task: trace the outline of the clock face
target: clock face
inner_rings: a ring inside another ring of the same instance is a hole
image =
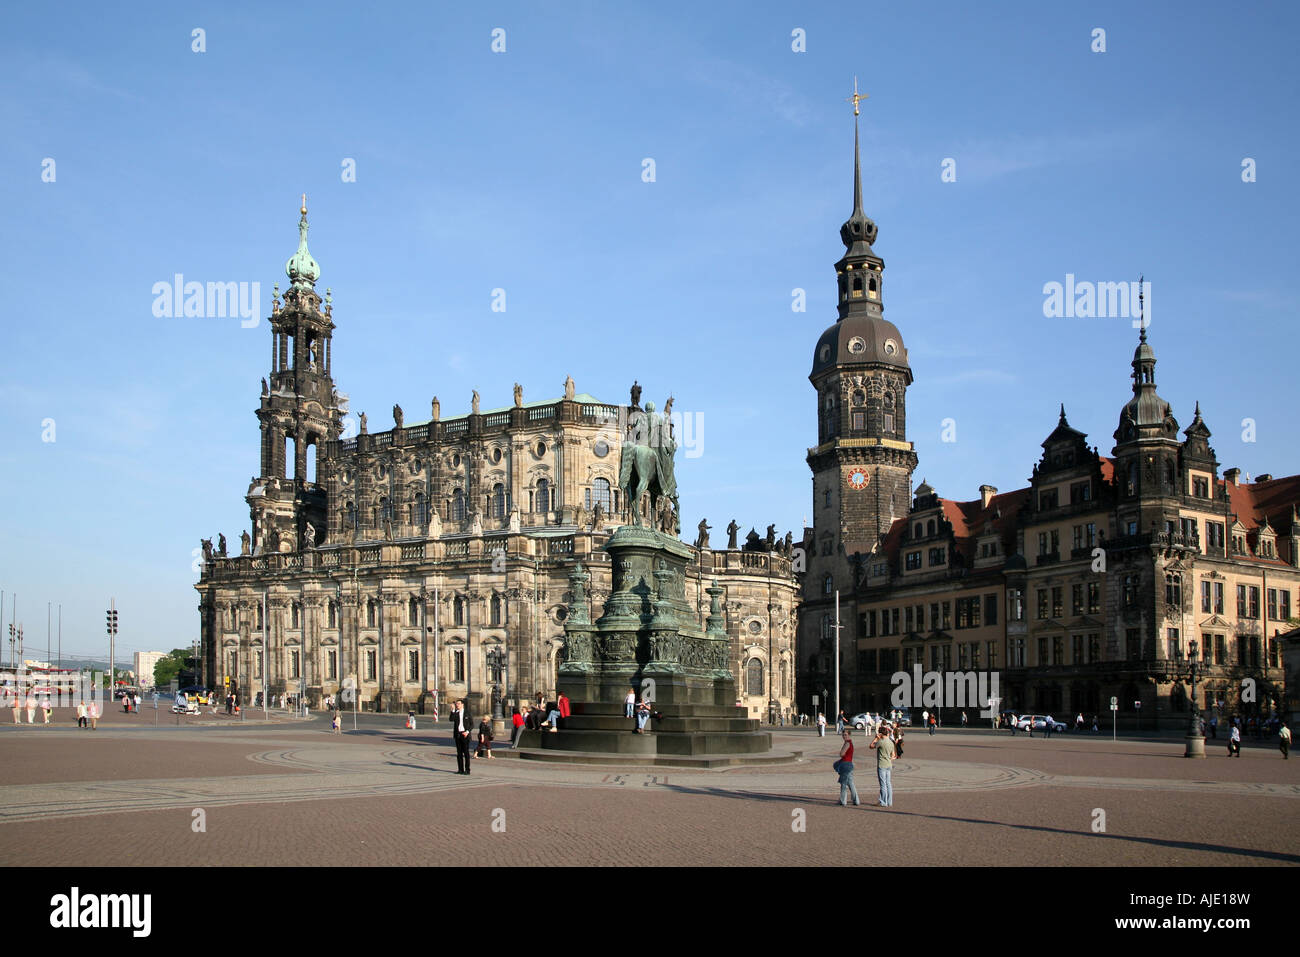
[[[857,490],[864,489],[867,485],[869,480],[868,475],[865,469],[857,468],[852,471],[848,477],[849,488]]]

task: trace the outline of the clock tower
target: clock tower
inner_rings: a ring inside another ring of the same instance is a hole
[[[838,318],[816,341],[810,378],[817,395],[817,445],[809,450],[807,460],[813,474],[813,529],[815,554],[809,554],[809,582],[824,597],[826,573],[834,575],[836,588],[848,592],[854,583],[840,580],[852,555],[872,553],[895,519],[906,516],[911,504],[911,478],[918,461],[913,445],[906,439],[906,390],[913,378],[903,340],[896,326],[883,318],[883,261],[872,249],[878,226],[863,213],[860,168],[860,143],[855,119],[854,200],[852,214],[839,230],[846,251],[835,266],[838,290]]]

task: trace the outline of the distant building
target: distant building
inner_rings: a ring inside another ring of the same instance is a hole
[[[1199,405],[1181,437],[1170,405],[1155,392],[1155,355],[1143,327],[1132,361],[1132,393],[1120,407],[1112,452],[1107,458],[1067,421],[1063,406],[1026,487],[1003,493],[985,484],[973,501],[945,500],[926,482],[911,491],[918,456],[906,433],[905,395],[914,378],[899,328],[883,318],[882,260],[872,249],[878,228],[864,213],[855,160],[854,210],[840,232],[847,251],[836,265],[840,314],[815,346],[810,380],[817,393],[818,443],[806,456],[813,475],[813,524],[804,531],[808,561],[799,634],[799,703],[835,696],[836,604],[843,709],[888,711],[896,672],[997,672],[1001,708],[1065,716],[1107,714],[1115,697],[1121,724],[1172,727],[1188,718],[1188,657],[1196,654],[1198,705],[1228,714],[1266,714],[1284,704],[1280,633],[1292,629],[1300,592],[1300,475],[1241,482],[1239,469],[1220,470]]]
[[[135,652],[134,657],[134,672],[139,678],[139,686],[143,688],[150,688],[154,686],[154,676],[156,663],[167,656],[167,652],[151,651],[148,652]]]

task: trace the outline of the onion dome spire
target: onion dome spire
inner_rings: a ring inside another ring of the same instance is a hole
[[[309,252],[307,242],[308,228],[306,198],[303,193],[300,212],[301,216],[298,226],[300,238],[298,249],[286,264],[286,272],[293,286],[313,286],[320,274],[320,268]]]
[[[860,166],[859,104],[860,99],[865,99],[867,95],[858,93],[856,78],[854,93],[849,99],[854,105],[855,128],[854,189],[854,206],[850,217],[842,226],[840,232],[841,238],[846,248],[846,257],[867,256],[875,256],[871,246],[877,235],[877,225],[863,212]]]

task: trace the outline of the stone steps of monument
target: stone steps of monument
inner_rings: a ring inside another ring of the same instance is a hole
[[[666,715],[663,719],[650,721],[649,728],[658,732],[692,733],[703,732],[728,733],[747,733],[759,730],[759,722],[753,719],[730,717],[709,717]],[[635,727],[634,720],[621,714],[614,715],[575,715],[560,721],[560,730],[588,730],[629,731]]]
[[[667,767],[707,769],[739,766],[789,764],[801,761],[804,755],[801,751],[742,754],[697,754],[693,755],[647,754],[643,755],[537,749],[521,749],[516,753],[519,759],[565,764],[620,767]]]
[[[675,703],[669,704],[652,704],[653,708],[673,717],[723,718],[727,719],[747,718],[748,710],[732,705],[721,705],[682,703]],[[621,701],[617,703],[587,702],[575,703],[571,706],[573,715],[594,716],[610,716],[625,717],[625,704]]]
[[[771,747],[771,736],[769,732],[753,731],[741,733],[713,732],[646,732],[637,734],[630,730],[588,730],[568,729],[552,733],[548,731],[526,731],[521,734],[518,748],[545,751],[578,751],[610,754],[645,755],[753,754],[767,752]]]

